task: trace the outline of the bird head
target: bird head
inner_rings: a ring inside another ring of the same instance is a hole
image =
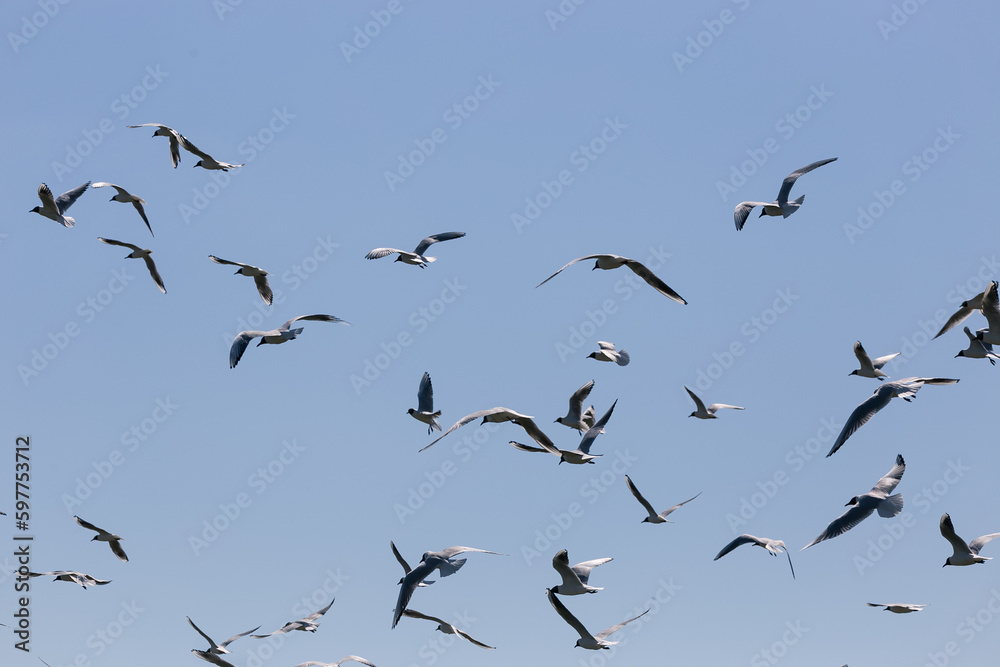
[[[849,376],[854,375],[858,375],[858,370],[855,370],[850,373],[849,372]]]
[[[410,407],[407,411],[408,416],[409,415],[413,415],[416,412],[415,409],[411,408]]]
[[[697,414],[697,412],[693,412],[687,417],[695,417]]]
[[[40,213],[41,211],[41,207],[37,206],[34,207],[34,208],[29,211],[29,212],[33,212]]]
[[[234,275],[237,275],[241,273],[242,269],[242,268],[238,270],[237,270]]]
[[[204,161],[200,160],[192,167],[197,167],[202,166],[203,162]]]
[[[760,213],[758,217],[763,217],[765,214],[765,207],[762,207]]]
[[[859,501],[859,497],[855,496],[846,503],[845,506],[850,506],[857,505]]]

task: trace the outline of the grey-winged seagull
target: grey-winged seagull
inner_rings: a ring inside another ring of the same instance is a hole
[[[132,252],[124,258],[142,258],[152,278],[159,289],[162,293],[166,293],[164,283],[151,256],[152,250],[140,248],[140,247],[130,243],[98,237],[98,240],[106,244],[129,248]]]
[[[584,411],[583,404],[589,395],[594,385],[593,379],[582,386],[572,394],[569,400],[569,408],[566,416],[557,418],[554,422],[559,423],[583,433],[593,426],[595,417],[594,409],[592,405]]]
[[[241,275],[253,278],[259,294],[266,305],[272,305],[273,299],[273,293],[267,279],[268,272],[255,266],[223,259],[213,255],[208,255],[209,259],[214,262],[221,265],[228,265],[241,267],[235,273],[235,275]]]
[[[992,558],[979,556],[980,549],[990,541],[1000,536],[1000,532],[981,536],[967,543],[956,534],[952,521],[948,513],[944,513],[941,518],[939,526],[942,536],[950,542],[953,548],[953,555],[948,557],[943,567],[948,565],[957,566],[963,566],[982,563]]]
[[[335,600],[333,598],[328,605],[318,611],[306,616],[301,619],[289,622],[280,628],[270,633],[263,635],[250,635],[254,638],[265,638],[273,635],[286,633],[297,630],[302,631],[315,632],[318,628],[320,619],[331,607]]]
[[[898,614],[917,612],[922,610],[922,608],[928,606],[924,604],[894,603],[886,604],[872,603],[868,602],[866,606],[873,607],[883,607],[885,611],[889,611]]]
[[[474,412],[460,419],[434,441],[419,450],[421,452],[429,448],[456,429],[482,417],[482,424],[489,422],[498,423],[508,421],[522,427],[534,441],[547,448],[556,449],[551,441],[537,426],[533,421],[533,417],[519,413],[504,407],[495,407],[490,409]]]
[[[729,409],[744,410],[745,408],[733,405],[714,403],[706,407],[703,401],[689,389],[685,385],[685,389],[696,405],[696,410],[689,415],[689,417],[695,417],[701,419],[718,419],[716,412],[721,409]]]
[[[495,649],[495,647],[487,645],[475,639],[452,624],[440,618],[424,614],[408,608],[403,610],[403,616],[432,621],[438,624],[437,630],[445,634],[457,635],[477,646],[488,649]]]
[[[882,381],[887,377],[887,374],[881,370],[886,363],[900,354],[899,352],[877,358],[872,360],[863,347],[859,340],[854,343],[854,352],[859,362],[860,368],[853,371],[849,374],[867,378],[876,378]]]
[[[592,358],[598,361],[607,362],[613,362],[620,366],[627,366],[630,361],[630,356],[626,350],[617,350],[613,343],[605,341],[598,341],[599,350],[587,355],[587,358]]]
[[[180,161],[180,146],[181,136],[179,132],[165,125],[154,123],[145,123],[143,124],[126,126],[127,128],[156,127],[157,129],[152,136],[154,137],[161,136],[167,137],[169,141],[170,154],[173,167],[176,168]]]
[[[987,328],[978,330],[976,336],[980,341],[994,345],[1000,345],[1000,295],[998,295],[998,285],[997,281],[992,281],[985,291],[982,300],[982,312],[987,320]]]
[[[447,232],[429,236],[421,240],[413,252],[409,252],[393,248],[375,248],[366,254],[365,258],[371,260],[381,258],[394,253],[399,255],[394,261],[400,261],[407,264],[419,266],[424,269],[428,263],[436,261],[437,257],[427,257],[423,255],[431,245],[439,242],[465,237],[466,232]]]
[[[604,589],[600,587],[589,586],[589,577],[593,569],[613,560],[611,557],[601,558],[582,562],[572,566],[569,565],[567,549],[562,549],[552,558],[552,566],[562,578],[562,583],[549,589],[556,594],[570,596],[593,593]]]
[[[612,254],[594,254],[577,258],[571,261],[536,286],[540,287],[570,266],[578,262],[594,258],[596,262],[592,270],[600,269],[605,270],[610,270],[625,266],[631,270],[659,293],[681,304],[688,304],[684,299],[640,262],[636,260]]]
[[[98,579],[88,574],[75,571],[51,571],[42,573],[28,572],[28,577],[49,576],[54,576],[54,581],[64,581],[79,584],[85,589],[89,586],[109,584],[112,580],[104,580]]]
[[[337,667],[345,662],[352,661],[372,667],[377,667],[371,662],[358,656],[352,655],[348,655],[335,662],[327,663],[316,661],[308,661],[300,663],[294,667]]]
[[[625,478],[628,487],[632,494],[636,499],[646,510],[649,515],[641,521],[653,524],[669,523],[672,522],[665,518],[682,506],[690,502],[699,496],[700,492],[695,496],[687,500],[677,504],[661,512],[657,513],[649,501],[644,498],[627,474],[626,473]]]
[[[258,346],[265,344],[280,344],[290,340],[294,340],[303,330],[303,328],[290,329],[291,325],[298,321],[318,321],[338,323],[349,325],[346,321],[332,315],[320,314],[293,317],[276,329],[268,331],[244,331],[237,335],[232,344],[230,352],[230,367],[234,368],[238,363],[251,340],[255,338],[261,338]]]
[[[991,344],[984,342],[973,335],[968,326],[965,326],[964,331],[969,339],[969,344],[967,348],[958,352],[955,357],[960,357],[980,359],[984,358],[989,360],[992,365],[996,365],[996,359],[1000,358],[995,352]]]
[[[90,185],[90,181],[61,194],[58,198],[54,197],[49,187],[43,182],[39,187],[37,193],[43,205],[35,207],[28,212],[35,212],[66,227],[72,227],[76,224],[74,218],[64,215],[70,207],[86,190]]]
[[[776,557],[778,553],[785,552],[790,566],[793,579],[795,579],[794,568],[790,556],[790,552],[783,541],[757,537],[749,534],[742,534],[723,547],[713,560],[718,560],[740,546],[746,544],[752,544],[763,548],[768,551],[771,555]]]
[[[976,311],[982,309],[982,299],[986,291],[984,291],[965,301],[961,304],[959,308],[946,322],[934,337],[936,339],[959,324],[966,319]]]
[[[522,451],[537,453],[550,453],[560,457],[559,465],[563,462],[574,464],[594,463],[594,459],[599,458],[601,454],[591,454],[590,449],[599,434],[605,433],[604,427],[610,418],[617,403],[617,398],[607,412],[584,434],[579,445],[576,450],[565,450],[557,448],[549,442],[548,445],[536,439],[542,447],[538,448],[522,444],[511,440],[509,444]]]
[[[111,533],[84,520],[77,516],[73,517],[79,525],[87,529],[98,532],[91,541],[95,540],[100,541],[107,542],[112,551],[118,558],[124,562],[128,562],[128,558],[120,543],[123,538],[117,535]]]
[[[771,203],[752,201],[745,201],[735,205],[734,218],[737,231],[742,229],[752,209],[758,206],[763,207],[759,217],[766,215],[771,216],[780,216],[786,218],[795,212],[802,204],[804,200],[804,195],[795,200],[789,201],[788,197],[793,186],[799,177],[819,167],[837,160],[837,157],[814,162],[791,173],[783,181],[776,200]]]
[[[130,203],[137,211],[146,225],[151,234],[155,236],[152,231],[151,227],[143,207],[146,203],[143,199],[130,193],[120,186],[106,182],[98,182],[92,184],[92,188],[111,187],[118,193],[112,197],[110,201],[114,201],[122,203]]]
[[[220,643],[216,642],[204,632],[188,617],[185,617],[193,629],[205,639],[210,644],[206,652],[218,654],[232,653],[226,648],[229,644],[238,639],[259,630],[260,625],[252,629],[235,635]]]
[[[590,633],[586,628],[557,598],[551,589],[546,589],[546,594],[550,603],[564,621],[574,628],[580,636],[575,645],[582,648],[594,650],[607,649],[619,642],[607,641],[607,637],[649,612],[648,609],[640,614],[625,621],[612,626],[595,635]]]
[[[440,410],[435,412],[433,406],[433,388],[430,377],[428,372],[425,372],[422,377],[418,389],[418,409],[408,408],[407,413],[419,421],[428,425],[428,436],[433,430],[442,431],[438,418],[441,414]]]

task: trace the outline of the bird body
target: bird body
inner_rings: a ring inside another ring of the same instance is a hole
[[[425,371],[418,388],[418,405],[417,409],[409,408],[407,413],[419,421],[428,425],[428,436],[433,430],[442,431],[438,418],[441,414],[440,410],[435,412],[433,408],[433,388],[429,374]]]
[[[98,579],[88,574],[75,571],[51,571],[39,573],[28,572],[28,577],[49,576],[54,576],[54,581],[64,581],[79,584],[85,589],[89,586],[109,584],[112,580],[104,580]]]
[[[884,610],[899,614],[909,613],[921,611],[923,607],[928,606],[925,604],[918,604],[896,603],[885,604],[871,603],[865,603],[871,607],[884,607]]]
[[[598,592],[604,588],[589,586],[589,577],[593,569],[612,560],[610,557],[596,559],[583,562],[570,566],[567,549],[562,549],[552,559],[553,568],[559,573],[562,579],[562,583],[549,589],[555,594],[570,596]]]
[[[716,412],[721,409],[729,409],[744,410],[745,408],[739,406],[724,404],[714,403],[706,407],[703,401],[689,389],[685,385],[685,389],[696,405],[696,410],[689,415],[689,417],[695,417],[701,419],[718,419]]]
[[[627,366],[630,361],[630,356],[626,350],[616,350],[615,344],[605,341],[599,341],[599,350],[588,355],[588,358],[592,358],[598,361],[613,362],[620,366]]]
[[[592,405],[586,410],[583,409],[583,404],[589,395],[594,385],[594,380],[591,380],[573,393],[569,400],[569,408],[566,416],[557,418],[555,422],[577,430],[582,433],[593,426],[595,413]]]
[[[948,513],[944,513],[941,518],[939,525],[942,536],[950,542],[953,548],[953,555],[948,557],[943,567],[948,565],[957,566],[964,566],[983,563],[991,558],[979,556],[979,552],[984,545],[995,538],[1000,537],[1000,532],[981,536],[967,543],[956,534],[952,521]]]
[[[56,199],[48,186],[43,182],[39,187],[37,193],[39,198],[42,202],[42,206],[37,206],[29,211],[37,213],[66,227],[72,227],[76,224],[74,218],[64,215],[70,207],[86,190],[90,185],[89,181],[62,194]]]
[[[856,341],[854,345],[854,352],[860,364],[860,368],[853,371],[848,375],[856,375],[860,377],[873,378],[878,378],[880,381],[889,376],[881,370],[886,363],[900,354],[899,352],[881,357],[872,360],[864,349],[860,341]]]

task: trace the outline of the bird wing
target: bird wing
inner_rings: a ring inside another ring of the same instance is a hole
[[[568,550],[562,549],[552,558],[552,566],[562,578],[562,584],[568,588],[579,585],[586,582],[579,575],[574,568],[570,567],[568,559]]]
[[[558,449],[554,444],[540,429],[531,418],[521,416],[510,421],[522,427],[531,438],[544,449],[550,453],[561,455]]]
[[[315,622],[327,612],[332,606],[335,600],[334,597],[328,605],[321,609],[301,619],[302,622]]]
[[[659,517],[664,518],[682,506],[700,496],[701,491],[696,496],[675,505],[660,513]]]
[[[153,260],[149,254],[145,254],[143,258],[147,268],[154,281],[162,293],[166,293],[165,287],[162,279]]]
[[[893,394],[892,387],[893,383],[887,383],[879,388],[875,393],[856,407],[846,422],[827,456],[828,457],[834,453],[845,443],[848,438],[871,419],[874,415],[888,404]]]
[[[321,314],[314,314],[294,317],[283,324],[278,330],[287,330],[297,321],[318,321],[340,323],[347,325],[349,325],[349,323],[333,315]]]
[[[978,309],[970,306],[963,305],[949,318],[938,333],[932,338],[936,339],[962,322]],[[982,293],[972,299],[972,301],[981,303]]]
[[[61,194],[54,202],[59,213],[63,214],[86,190],[90,185],[89,180],[88,182],[76,187]],[[38,192],[41,196],[41,187]]]
[[[333,662],[334,667],[335,667],[347,661],[353,661],[365,665],[369,667],[376,667],[373,663],[365,659],[358,656],[352,655],[348,655],[334,663]]]
[[[595,639],[599,640],[603,640],[607,637],[616,632],[626,625],[636,620],[650,611],[647,608],[647,610],[636,616],[606,629],[595,635]]]
[[[196,649],[192,649],[192,652],[199,657],[220,667],[236,667],[216,654],[210,652]]]
[[[749,201],[745,201],[736,205],[734,213],[734,218],[737,230],[741,230],[754,207],[761,206],[768,206],[770,203]]]
[[[594,426],[589,429],[584,435],[579,445],[578,449],[585,454],[589,454],[590,448],[599,434],[604,433],[604,427],[610,418],[617,403],[617,399],[609,409]]]
[[[595,567],[602,565],[613,560],[611,557],[606,557],[582,562],[572,566],[571,569],[577,576],[583,584],[588,584],[590,574]]]
[[[174,133],[178,138],[181,146],[186,150],[198,156],[204,160],[208,160],[214,162],[218,162],[208,154],[198,148],[184,136],[174,132]]]
[[[403,610],[402,615],[409,617],[432,621],[446,626],[451,624],[444,620],[433,616],[427,615],[412,609],[407,608]]]
[[[423,255],[429,246],[435,243],[464,237],[467,234],[464,232],[448,232],[429,236],[421,240],[413,252],[417,255]]]
[[[144,210],[142,201],[137,199],[133,199],[132,203],[134,207],[138,212],[146,225],[152,236],[156,237],[152,232],[150,224]]]
[[[832,521],[826,529],[810,543],[803,548],[803,550],[812,546],[822,541],[836,537],[846,532],[855,526],[874,512],[876,506],[863,507],[859,504],[853,506],[841,515]]]
[[[893,491],[900,481],[905,469],[905,463],[901,455],[897,455],[894,466],[886,475],[881,478],[875,486],[871,489],[871,493],[883,494],[887,496]]]
[[[569,400],[569,408],[567,416],[570,421],[578,422],[582,419],[583,404],[589,395],[595,384],[594,380],[591,380],[573,393]]]
[[[741,545],[750,543],[762,545],[762,541],[757,537],[747,534],[742,534],[723,547],[713,560],[717,560],[726,555]]]
[[[480,647],[488,649],[494,649],[497,647],[490,646],[477,640],[472,637],[467,633],[460,629],[452,625],[454,632],[468,641]]]
[[[209,259],[216,263],[224,265],[233,265],[242,267],[253,268],[258,268],[256,267],[252,267],[249,265],[241,263],[223,259],[213,255],[208,255]]]
[[[734,405],[714,403],[709,406],[708,409],[709,412],[714,412],[720,409],[732,409],[743,410],[746,408]]]
[[[423,375],[418,388],[418,411],[430,413],[433,412],[433,389],[429,373],[425,372]]]
[[[979,537],[969,542],[968,546],[970,551],[977,556],[983,546],[990,541],[1000,536],[1000,533],[994,533]]]
[[[623,349],[617,352],[615,361],[617,365],[622,366],[627,366],[630,361],[630,356],[626,350]]]
[[[474,552],[491,554],[496,555],[502,555],[506,556],[507,554],[463,546],[453,546],[436,553],[435,555],[447,560],[449,560],[460,553],[469,552]]]
[[[706,407],[702,400],[695,394],[689,389],[685,385],[685,389],[696,405],[696,410],[699,412],[706,412]]]
[[[266,305],[271,305],[273,301],[273,293],[266,276],[262,273],[253,275],[255,284],[259,293]]]
[[[231,643],[236,640],[240,638],[250,634],[258,630],[262,626],[258,626],[252,629],[235,635],[227,639],[218,646],[224,649]]]
[[[870,370],[874,370],[874,366],[872,361],[860,342],[861,341],[856,341],[854,345],[854,352],[860,364],[862,370],[866,369]]]
[[[986,290],[982,299],[982,312],[988,322],[988,327],[992,332],[1000,331],[1000,297],[998,297],[998,285],[997,281],[993,281]]]
[[[575,629],[582,639],[590,639],[593,637],[587,630],[583,624],[567,609],[550,589],[546,589],[547,598],[552,606],[557,612],[569,625]]]
[[[614,351],[617,349],[613,343],[605,341],[598,341],[599,349],[604,350]]]
[[[481,417],[485,417],[497,414],[504,413],[509,416],[506,419],[511,420],[517,418],[525,418],[532,419],[526,415],[522,415],[516,412],[503,407],[495,407],[490,409],[475,412],[465,416],[459,420],[434,441],[419,450],[421,452],[429,448],[453,431]]]
[[[956,534],[950,515],[946,513],[941,516],[939,525],[940,531],[943,537],[952,545],[955,556],[965,555],[971,552],[970,546],[961,538]]]
[[[123,188],[115,184],[107,182],[96,182],[90,186],[94,188],[112,187],[116,190],[118,194],[131,197],[133,196]]]
[[[230,363],[230,368],[235,368],[245,351],[250,341],[254,338],[265,335],[268,332],[258,331],[243,331],[234,338],[231,348],[229,357]]]
[[[378,259],[394,253],[410,255],[408,252],[392,248],[375,248],[365,255],[365,258],[370,260],[374,259]]]
[[[688,302],[684,299],[640,262],[630,259],[626,259],[625,265],[652,287],[661,294],[685,306]]]
[[[120,560],[124,562],[128,562],[128,557],[121,545],[119,540],[112,540],[108,542],[112,551]]]
[[[627,485],[633,495],[647,511],[650,516],[656,516],[657,514],[655,510],[649,502],[643,497],[626,473],[625,477]]]
[[[834,161],[838,158],[829,158],[812,163],[793,172],[786,177],[783,181],[776,200],[779,206],[783,206],[788,201],[788,197],[794,184],[799,177],[819,167]]]
[[[535,447],[516,442],[517,441],[509,441],[509,444],[518,449],[522,451],[528,452],[539,453],[554,453],[549,450],[539,447]],[[556,452],[561,458],[562,452]]]
[[[536,288],[544,284],[553,278],[565,269],[575,263],[589,259],[595,259],[609,256],[605,254],[597,254],[593,255],[590,255],[577,258],[571,261],[536,286]]]
[[[400,564],[404,570],[404,575],[410,572],[411,569],[406,561],[396,547],[392,541],[390,541],[390,546],[393,553],[395,557]]]
[[[875,369],[880,369],[888,362],[900,354],[899,352],[888,355],[883,356],[872,360],[872,364]]]
[[[79,525],[87,529],[93,530],[100,534],[107,534],[107,531],[104,530],[84,520],[77,516],[74,516],[74,518]]]
[[[395,627],[407,606],[417,585],[432,572],[437,566],[422,560],[418,565],[405,575],[401,584],[393,617],[392,628]]]
[[[128,243],[119,241],[112,239],[107,239],[102,237],[98,237],[98,240],[106,244],[124,247],[126,247],[134,251],[138,251],[142,250],[138,246]]]
[[[210,646],[210,650],[217,646],[216,642],[209,636],[200,629],[190,618],[191,617],[186,617],[190,625],[208,642]]]

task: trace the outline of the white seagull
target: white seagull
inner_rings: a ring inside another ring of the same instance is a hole
[[[584,411],[583,404],[590,393],[594,385],[594,380],[591,380],[573,393],[569,400],[569,406],[567,415],[556,419],[555,422],[577,430],[582,433],[594,425],[595,417],[594,407],[590,406]]]
[[[126,191],[125,189],[117,185],[106,182],[98,182],[92,184],[92,188],[110,187],[114,188],[118,193],[109,200],[124,203],[131,203],[140,215],[152,235],[153,235],[150,224],[146,215],[143,207],[146,203],[143,199]]]
[[[963,302],[960,307],[947,321],[933,338],[939,337],[959,324],[966,319],[976,311],[982,309],[982,299],[986,291],[984,291]]]
[[[358,656],[352,655],[348,655],[335,662],[326,663],[315,661],[307,661],[294,666],[297,667],[336,667],[345,662],[352,661],[366,665],[369,667],[376,667],[374,664],[367,660]]]
[[[619,642],[606,641],[606,638],[647,613],[648,609],[640,614],[623,622],[610,627],[595,635],[591,634],[579,620],[569,612],[567,608],[557,598],[551,589],[546,589],[546,594],[550,603],[557,612],[569,625],[575,629],[580,637],[574,646],[592,650],[607,649]]]
[[[897,455],[894,467],[868,492],[859,496],[854,496],[846,505],[849,509],[830,523],[826,530],[805,546],[803,550],[825,540],[834,538],[848,531],[877,510],[880,517],[888,518],[895,517],[902,511],[903,499],[901,494],[889,495],[899,483],[905,470],[905,463],[901,455]]]
[[[617,399],[600,420],[584,434],[579,446],[576,450],[565,450],[550,446],[536,439],[542,447],[538,448],[522,444],[511,440],[509,444],[522,451],[537,453],[550,453],[560,457],[559,465],[563,462],[574,464],[594,463],[594,459],[599,458],[601,454],[594,455],[590,453],[590,449],[598,435],[605,432],[604,427],[609,419],[617,403]]]
[[[47,185],[43,182],[39,187],[37,193],[42,202],[42,206],[36,206],[28,212],[34,212],[59,223],[65,227],[72,227],[76,224],[74,218],[64,215],[69,208],[86,190],[90,185],[89,181],[84,184],[63,193],[58,198],[54,198],[53,194]]]
[[[724,404],[714,403],[706,407],[701,399],[689,389],[685,386],[684,388],[695,403],[696,407],[696,411],[691,413],[688,417],[695,417],[701,419],[717,419],[716,412],[721,409],[729,409],[744,410],[745,408],[739,406]]]
[[[404,570],[404,578],[412,569],[390,539],[390,547],[395,557]],[[452,559],[451,562],[455,570],[460,569],[465,563],[467,559]],[[434,581],[422,581],[416,585],[419,587],[425,587],[434,583]],[[402,577],[396,585],[400,585],[404,582]]]
[[[882,381],[889,376],[881,370],[886,363],[900,354],[899,352],[877,358],[872,360],[863,347],[859,340],[854,343],[854,352],[860,364],[860,368],[853,371],[848,375],[856,375],[860,377],[872,378],[876,378]]]
[[[928,605],[924,604],[916,604],[900,603],[882,604],[872,603],[868,602],[866,606],[873,607],[884,607],[884,610],[899,614],[910,613],[920,611]]]
[[[984,358],[989,360],[992,365],[996,365],[996,359],[1000,359],[1000,357],[995,353],[991,344],[983,342],[973,335],[969,328],[965,326],[964,331],[969,339],[969,347],[960,351],[955,355],[956,357],[975,358],[980,359]]]
[[[219,161],[203,151],[199,149],[184,136],[178,134],[181,147],[201,158],[193,167],[201,167],[208,170],[217,170],[228,171],[229,169],[243,167],[245,163],[235,164]]]
[[[675,505],[659,513],[656,512],[653,507],[641,494],[628,475],[626,473],[625,477],[628,488],[641,505],[647,510],[648,516],[641,521],[653,524],[669,523],[672,522],[665,518],[682,506],[690,502],[700,496],[700,492],[696,496]]]
[[[247,264],[226,260],[213,255],[208,255],[209,259],[218,264],[237,266],[241,267],[234,274],[252,277],[254,281],[259,294],[266,305],[272,305],[273,299],[273,293],[267,279],[268,272],[258,267]]]
[[[428,436],[433,430],[442,431],[438,418],[441,414],[440,410],[435,412],[433,406],[433,389],[429,373],[425,372],[423,375],[418,388],[418,409],[408,408],[407,413],[419,421],[428,425]]]
[[[726,545],[716,556],[713,560],[717,560],[726,555],[738,547],[744,544],[753,544],[761,547],[767,550],[771,555],[776,557],[778,553],[785,552],[789,563],[793,579],[795,579],[794,568],[790,557],[790,553],[783,541],[757,537],[749,534],[742,534]]]
[[[299,316],[290,319],[277,329],[267,331],[244,331],[237,335],[232,344],[230,352],[230,367],[234,368],[238,363],[251,340],[255,338],[261,338],[258,346],[265,344],[280,344],[290,340],[294,340],[303,330],[303,328],[290,329],[291,325],[297,321],[317,321],[341,323],[349,326],[349,323],[332,315],[320,314]]]
[[[173,167],[176,168],[180,161],[180,142],[182,137],[176,130],[164,125],[153,123],[146,123],[144,124],[127,126],[127,128],[154,127],[157,128],[152,137],[163,136],[168,137],[171,159]]]
[[[786,218],[795,212],[802,204],[804,200],[804,195],[793,201],[789,201],[788,197],[793,186],[799,177],[819,167],[836,160],[838,158],[829,158],[812,163],[789,174],[783,181],[776,200],[771,203],[751,201],[745,201],[735,205],[734,218],[737,230],[742,229],[752,209],[758,206],[763,207],[759,217],[766,215],[771,216],[781,216]]]
[[[468,634],[442,619],[432,616],[410,609],[404,609],[403,614],[404,616],[432,621],[438,623],[437,629],[445,634],[457,635],[480,647],[488,649],[495,649],[495,647],[487,645],[475,639]]]
[[[474,552],[498,555],[507,555],[496,552],[461,546],[453,546],[438,552],[425,552],[422,557],[420,563],[404,577],[399,593],[391,627],[394,628],[397,624],[419,583],[436,569],[440,572],[440,577],[445,577],[457,572],[461,565],[454,562],[452,557],[465,552]]]
[[[599,350],[588,355],[587,358],[592,358],[598,361],[609,362],[614,362],[620,366],[627,366],[630,361],[630,357],[627,351],[623,349],[618,351],[613,343],[604,341],[598,341]]]
[[[569,262],[556,272],[536,286],[536,288],[546,283],[572,264],[590,259],[596,259],[596,263],[592,270],[600,269],[605,270],[615,269],[625,265],[658,292],[663,295],[681,304],[688,304],[684,299],[640,262],[625,257],[612,254],[594,254],[577,258]]]
[[[533,417],[522,414],[504,407],[495,407],[490,409],[474,412],[460,419],[434,441],[419,450],[421,452],[429,448],[456,429],[482,417],[481,425],[490,422],[498,423],[510,421],[522,427],[534,441],[546,448],[546,451],[554,452],[555,446],[551,441],[537,426],[533,421]]]
[[[308,615],[302,619],[289,622],[280,628],[270,633],[263,635],[250,635],[254,638],[265,638],[274,635],[287,633],[296,630],[314,632],[318,629],[319,624],[319,620],[331,607],[335,600],[334,598],[327,606],[312,614]]]
[[[988,323],[987,328],[978,330],[976,336],[980,341],[994,345],[1000,345],[1000,296],[998,296],[998,282],[993,280],[985,291],[982,300],[982,313],[986,318]]]
[[[423,239],[412,252],[391,248],[375,248],[365,255],[366,259],[372,260],[381,258],[394,253],[399,255],[395,261],[400,261],[412,265],[416,265],[425,268],[428,263],[435,261],[437,257],[427,257],[423,254],[434,243],[465,237],[466,232],[448,232],[429,236]]]
[[[98,579],[88,574],[75,571],[51,571],[38,573],[28,572],[28,577],[49,576],[54,576],[54,581],[63,581],[75,583],[80,585],[85,589],[89,586],[109,584],[112,580],[104,580]]]
[[[204,632],[188,617],[186,617],[192,628],[196,630],[205,640],[209,642],[209,647],[206,652],[217,654],[232,653],[226,648],[229,644],[238,639],[259,630],[260,625],[250,630],[235,635],[220,643],[216,642]]]
[[[552,558],[552,566],[562,578],[562,583],[549,589],[554,593],[567,596],[594,593],[604,589],[600,587],[589,586],[589,576],[594,568],[613,560],[611,557],[601,558],[582,562],[572,566],[569,565],[567,549],[562,549]]]
[[[902,398],[908,402],[915,397],[917,391],[924,385],[948,385],[957,383],[959,379],[910,377],[895,381],[885,382],[867,399],[860,404],[852,413],[847,420],[829,452],[826,456],[829,457],[839,449],[849,437],[870,420],[875,414],[888,405],[891,399],[897,397]]]
[[[106,244],[129,248],[132,252],[124,257],[127,258],[142,258],[152,278],[159,289],[162,293],[166,293],[164,283],[151,256],[153,251],[148,249],[143,249],[133,244],[105,238],[98,237],[98,240]]]
[[[95,531],[98,533],[91,539],[108,543],[113,553],[123,562],[128,562],[128,558],[120,543],[123,538],[98,527],[84,520],[77,516],[73,517],[79,525],[87,529]]]
[[[954,552],[952,556],[948,557],[943,567],[948,565],[957,566],[965,566],[984,562],[992,558],[979,556],[979,552],[984,545],[995,538],[1000,537],[1000,532],[981,536],[967,543],[956,534],[953,524],[949,515],[945,512],[940,519],[940,532],[952,545]]]

